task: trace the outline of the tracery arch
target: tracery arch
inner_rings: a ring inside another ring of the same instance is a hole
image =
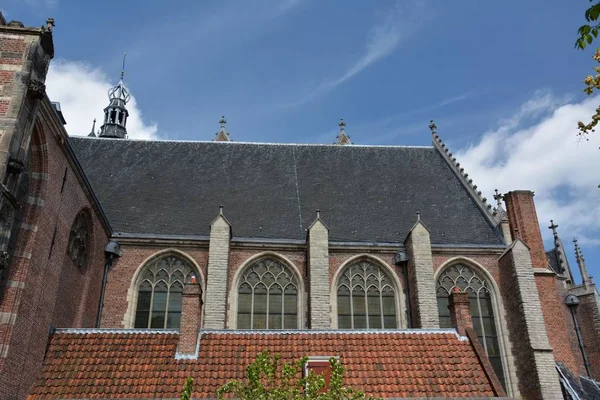
[[[469,294],[470,310],[474,329],[480,342],[484,348],[493,367],[502,384],[506,387],[505,381],[504,364],[503,366],[499,337],[499,321],[494,309],[492,293],[493,287],[483,273],[465,263],[455,263],[443,268],[439,273],[436,284],[436,292],[440,324],[440,328],[451,328],[449,306],[449,297],[455,287]]]
[[[284,263],[275,257],[267,256],[253,261],[242,270],[237,283],[237,319],[236,328],[241,329],[298,329],[300,315],[301,287],[294,271]]]
[[[145,264],[139,274],[136,287],[137,293],[137,298],[134,322],[134,328],[151,328],[156,329],[179,328],[181,319],[183,286],[188,282],[192,275],[198,277],[198,273],[189,261],[177,254],[169,253],[155,258]]]
[[[88,263],[89,255],[90,227],[90,217],[87,210],[82,210],[76,216],[70,230],[67,252],[71,259],[78,267],[83,268],[87,267]]]
[[[367,259],[361,259],[350,264],[343,269],[336,282],[338,328],[343,329],[396,329],[398,325],[398,317],[399,311],[397,305],[398,291],[389,273],[381,266]]]

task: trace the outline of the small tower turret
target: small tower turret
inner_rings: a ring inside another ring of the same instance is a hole
[[[123,64],[123,68],[121,72],[121,77],[119,83],[108,91],[109,104],[104,110],[104,121],[99,136],[106,138],[119,138],[123,139],[127,137],[126,123],[129,115],[127,110],[126,105],[130,99],[130,95],[123,82],[125,70],[125,57],[124,55]]]

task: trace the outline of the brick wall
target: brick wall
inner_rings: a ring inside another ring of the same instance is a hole
[[[533,198],[535,193],[529,191],[513,191],[506,194],[504,197],[507,207],[507,212],[511,229],[512,238],[515,239],[515,229],[519,231],[519,236],[524,243],[529,247],[533,267],[540,268],[547,268],[548,265],[537,215]]]
[[[572,317],[564,304],[564,297],[567,295],[560,290],[560,283],[556,278],[554,274],[536,274],[535,278],[542,308],[542,312],[545,322],[548,336],[553,352],[556,361],[564,364],[572,371],[576,374],[584,373],[583,364],[580,355],[575,352],[577,344],[572,321]]]
[[[600,382],[600,318],[599,301],[595,293],[591,293],[579,297],[581,302],[577,310],[578,320],[582,337],[584,344],[586,353],[590,366],[592,377]],[[576,340],[573,347],[575,352],[580,353]],[[582,375],[586,372],[581,371]]]
[[[25,397],[41,366],[50,327],[92,327],[95,321],[100,292],[104,263],[104,246],[108,237],[95,212],[90,212],[92,230],[89,247],[89,265],[85,268],[79,268],[72,262],[66,252],[71,225],[80,210],[92,208],[90,201],[67,157],[60,142],[55,135],[49,114],[51,105],[45,100],[31,144],[33,168],[29,197],[25,209],[22,227],[18,234],[18,242],[8,270],[7,283],[0,301],[0,312],[16,314],[15,323],[0,325],[0,339],[5,350],[5,357],[0,357],[0,399],[20,399]],[[61,191],[66,170],[65,190]]]

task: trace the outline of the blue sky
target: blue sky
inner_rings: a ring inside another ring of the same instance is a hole
[[[185,140],[211,140],[218,128],[218,117],[226,115],[232,139],[239,141],[328,143],[335,140],[338,119],[343,118],[355,144],[430,145],[429,119],[435,119],[440,133],[489,199],[495,186],[504,192],[515,189],[534,189],[547,247],[551,247],[547,220],[554,217],[569,253],[573,253],[571,239],[578,236],[591,273],[600,276],[600,171],[599,135],[588,141],[577,142],[575,122],[590,115],[600,100],[583,95],[581,80],[593,70],[592,51],[573,50],[577,30],[589,1],[540,0],[492,2],[465,0],[454,2],[403,0],[353,1],[282,0],[226,1],[116,1],[86,2],[62,0],[5,0],[1,8],[8,19],[19,19],[27,25],[41,25],[48,16],[56,18],[55,39],[56,55],[48,82],[48,95],[62,103],[70,134],[88,133],[93,117],[100,118],[106,101],[105,88],[118,79],[123,52],[128,51],[126,82],[134,97],[129,131],[133,137]]]

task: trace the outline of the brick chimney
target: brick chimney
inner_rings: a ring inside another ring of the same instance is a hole
[[[548,268],[548,263],[544,248],[541,232],[533,199],[534,193],[530,191],[524,191],[523,190],[510,192],[504,195],[511,231],[513,242],[516,238],[516,230],[518,230],[518,237],[529,247],[533,266],[535,268]]]
[[[449,307],[452,326],[457,330],[460,335],[465,336],[467,328],[473,329],[473,325],[470,310],[470,304],[467,292],[461,292],[459,288],[455,287],[449,298]]]
[[[182,302],[182,309],[180,329],[180,334],[177,352],[180,354],[191,354],[195,353],[198,334],[200,328],[201,316],[201,290],[200,286],[197,282],[196,277],[192,276],[189,281],[184,286]]]

